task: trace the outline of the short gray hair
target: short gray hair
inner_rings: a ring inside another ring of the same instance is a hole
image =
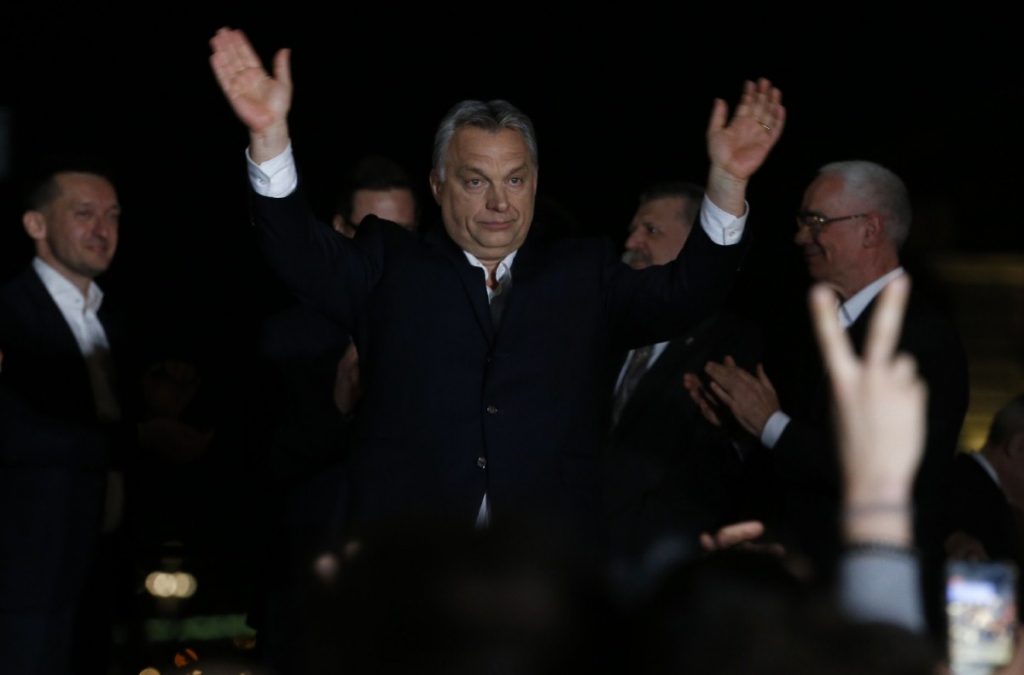
[[[538,168],[538,156],[537,143],[533,123],[527,115],[505,100],[496,99],[491,101],[465,100],[458,103],[450,109],[440,123],[435,135],[433,154],[433,167],[442,182],[445,178],[445,170],[444,163],[451,140],[458,129],[465,126],[472,126],[491,132],[497,132],[504,129],[511,129],[521,133],[526,144],[534,168]]]
[[[889,169],[876,163],[864,160],[850,160],[826,164],[819,169],[819,175],[831,174],[840,176],[843,180],[844,192],[850,193],[869,202],[873,209],[884,215],[886,232],[897,248],[901,247],[908,237],[912,218],[912,210],[908,191],[902,179]]]

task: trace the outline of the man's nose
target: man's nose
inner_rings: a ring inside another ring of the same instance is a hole
[[[814,240],[811,228],[803,225],[798,225],[793,239],[794,243],[801,246],[813,243]]]
[[[630,232],[625,243],[625,248],[628,250],[638,250],[643,244],[646,238],[646,234],[642,228],[636,228]]]
[[[498,184],[492,184],[488,192],[488,197],[487,206],[490,210],[502,212],[506,210],[508,206],[507,190],[505,186]]]

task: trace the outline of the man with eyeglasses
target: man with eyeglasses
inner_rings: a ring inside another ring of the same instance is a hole
[[[729,362],[707,364],[705,370],[710,379],[710,392],[701,388],[693,375],[687,375],[687,386],[711,421],[731,412],[741,426],[769,450],[781,496],[782,531],[794,537],[790,542],[827,570],[838,549],[840,477],[830,421],[830,405],[824,371],[817,353],[811,349],[802,372],[785,372],[795,394],[781,400],[763,368],[752,374]],[[832,287],[838,295],[840,321],[859,351],[876,297],[892,280],[906,273],[900,262],[900,248],[908,236],[911,219],[910,199],[903,181],[889,169],[869,161],[844,161],[824,165],[805,191],[794,241],[801,249],[811,277]],[[913,505],[899,502],[863,504],[861,512],[843,514],[847,518],[893,518],[900,510],[915,509],[915,540],[924,551],[938,550],[944,476],[951,465],[968,402],[967,359],[956,328],[946,314],[919,289],[912,293],[898,349],[913,356],[928,387],[927,448],[916,478]]]

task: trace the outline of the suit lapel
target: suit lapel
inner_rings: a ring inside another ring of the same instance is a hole
[[[435,250],[439,252],[453,267],[466,294],[466,298],[472,309],[483,334],[489,343],[494,340],[495,328],[492,322],[486,288],[482,270],[470,264],[464,253],[447,235],[443,228],[439,227],[432,230],[424,236],[424,241]]]
[[[38,275],[31,268],[24,274],[25,303],[24,308],[34,316],[38,326],[37,334],[50,344],[50,350],[54,353],[80,355],[77,342],[71,330],[60,311],[56,303],[49,294]]]
[[[519,249],[513,262],[511,273],[512,281],[509,293],[505,300],[502,322],[503,325],[517,322],[522,307],[531,305],[529,298],[533,291],[538,274],[543,269],[545,260],[544,247],[538,235],[528,236],[523,246]]]

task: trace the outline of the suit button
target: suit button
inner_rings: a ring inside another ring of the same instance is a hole
[[[488,405],[486,409],[486,412],[493,415],[497,413],[498,412],[498,408],[496,406],[492,405]]]
[[[482,469],[485,469],[487,465],[487,461],[485,457],[478,457],[477,460],[477,466]]]

